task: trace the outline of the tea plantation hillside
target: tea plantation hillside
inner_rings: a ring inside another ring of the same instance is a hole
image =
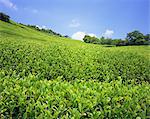
[[[150,118],[150,69],[149,71],[150,63],[150,47],[148,46],[109,47],[83,43],[83,42],[46,34],[47,33],[40,32],[26,26],[11,21],[11,23],[7,23],[0,21],[0,118],[40,118],[38,119],[47,118],[72,118],[76,119],[83,118],[92,118],[96,119],[103,118],[146,118]]]

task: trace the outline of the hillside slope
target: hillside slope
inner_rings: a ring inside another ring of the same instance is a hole
[[[70,117],[79,118],[133,118],[139,117],[146,118],[149,113],[150,87],[149,83],[150,81],[150,53],[149,55],[150,47],[148,46],[108,47],[91,44],[86,44],[82,42],[50,35],[44,33],[16,23],[15,22],[7,23],[0,21],[0,98],[0,117],[29,118],[72,118]]]
[[[49,35],[45,34],[21,25],[15,23],[11,24],[0,22],[0,33],[1,47],[0,49],[2,54],[1,55],[2,59],[1,60],[2,70],[6,71],[6,75],[11,75],[15,72],[17,76],[21,77],[29,75],[30,73],[36,75],[40,78],[53,79],[57,78],[59,76],[63,76],[64,79],[71,80],[76,79],[74,78],[81,79],[94,79],[102,81],[107,80],[111,80],[116,79],[119,75],[125,80],[134,79],[145,80],[149,81],[150,77],[149,72],[150,63],[149,62],[149,55],[150,47],[123,47],[117,48],[119,47],[110,48],[94,45],[86,44],[81,42]]]

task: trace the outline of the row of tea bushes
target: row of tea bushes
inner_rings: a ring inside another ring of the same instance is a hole
[[[132,80],[130,84],[122,84],[122,81],[120,77],[118,77],[118,80],[112,81],[110,83],[106,82],[99,82],[95,80],[86,81],[82,80],[76,80],[71,82],[63,81],[60,77],[54,80],[38,80],[35,76],[31,75],[21,80],[8,77],[3,77],[3,73],[1,71],[0,90],[0,114],[1,118],[7,118],[11,117],[16,118],[70,118],[78,119],[81,118],[122,118],[126,119],[133,118],[148,118],[148,114],[150,114],[150,106],[149,108],[150,100],[150,92],[149,83],[144,82],[140,84],[136,84]]]

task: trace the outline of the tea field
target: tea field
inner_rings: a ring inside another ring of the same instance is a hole
[[[97,119],[102,118],[126,118],[124,119],[134,118],[141,119],[150,118],[150,50],[150,46],[137,46],[115,47],[110,47],[85,43],[61,37],[49,35],[45,33],[37,31],[26,26],[11,21],[11,23],[7,23],[0,21],[0,118],[40,118],[38,119],[46,118],[50,119],[61,118],[70,118],[74,119],[87,118]]]

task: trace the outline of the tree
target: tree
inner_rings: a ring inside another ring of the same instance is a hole
[[[101,44],[105,44],[110,45],[112,44],[112,39],[111,38],[107,38],[101,37],[100,40],[101,40]]]
[[[145,41],[144,40],[144,45],[150,45],[150,34],[146,34],[144,37]]]
[[[122,41],[122,39],[113,39],[111,45],[116,45]]]
[[[66,38],[71,38],[67,35],[63,36]]]
[[[126,38],[130,46],[131,45],[140,45],[144,44],[144,39],[145,41],[144,36],[141,32],[135,30],[135,31],[128,33]]]
[[[150,34],[147,34],[144,36],[146,41],[150,41]]]
[[[128,41],[126,40],[120,40],[120,42],[119,40],[117,44],[116,42],[116,46],[127,46],[128,45]]]
[[[60,36],[58,37],[63,37],[61,34],[57,33],[50,29],[46,29],[38,26],[39,25],[26,25],[29,27],[37,30],[43,32],[47,33],[51,35]]]
[[[9,22],[10,21],[10,17],[7,15],[1,12],[0,13],[0,20],[4,21],[5,22]]]
[[[91,36],[85,35],[83,39],[84,42],[86,43],[90,43],[90,37]]]
[[[83,41],[87,43],[91,43],[98,44],[99,40],[98,38],[89,36],[90,35],[85,35],[85,38],[84,36]]]

